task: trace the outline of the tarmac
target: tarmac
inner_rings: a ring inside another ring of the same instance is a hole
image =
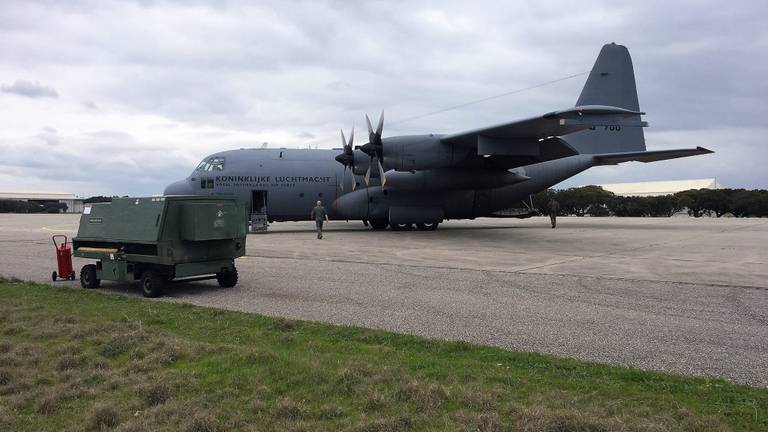
[[[269,233],[248,235],[247,256],[237,261],[241,282],[233,289],[221,289],[212,281],[174,285],[162,299],[149,301],[173,301],[299,319],[360,326],[443,339],[458,340],[610,364],[689,375],[721,377],[733,382],[768,388],[768,219],[662,218],[559,218],[557,229],[550,229],[548,218],[448,221],[432,232],[371,232],[358,222],[331,221],[322,240],[315,240],[314,222],[273,223]],[[57,233],[74,235],[80,215],[0,215],[0,275],[50,283],[50,274],[55,268],[55,253],[49,237]],[[138,284],[103,283],[101,291],[140,297]],[[79,289],[79,282],[60,281],[56,287]],[[78,269],[87,261],[76,259]]]

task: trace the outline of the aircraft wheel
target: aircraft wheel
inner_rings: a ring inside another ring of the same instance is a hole
[[[369,223],[373,230],[385,230],[387,226],[387,222],[384,220],[375,220],[373,219],[369,221]]]
[[[143,294],[146,298],[147,297],[153,298],[162,295],[162,291],[165,280],[161,275],[154,271],[148,270],[142,274],[141,279],[141,283]]]
[[[97,269],[95,264],[89,264],[82,267],[80,274],[80,278],[81,286],[88,289],[98,288],[100,285],[100,281],[97,277]]]
[[[229,288],[233,287],[237,284],[238,280],[238,274],[237,269],[233,267],[233,268],[230,272],[229,270],[217,273],[216,276],[217,281],[221,287],[225,288]]]
[[[407,231],[412,229],[412,224],[394,224],[390,223],[390,228],[394,231]]]
[[[429,231],[436,230],[439,224],[439,222],[426,222],[424,223],[417,223],[416,226],[418,230],[425,231]]]

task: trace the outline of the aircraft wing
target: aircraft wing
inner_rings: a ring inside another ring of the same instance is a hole
[[[715,153],[703,147],[697,147],[694,149],[676,149],[670,150],[648,151],[612,153],[594,155],[595,160],[598,162],[598,165],[614,165],[625,162],[636,161],[646,163],[670,159],[686,157],[704,154]]]
[[[647,127],[647,122],[636,120],[645,113],[613,106],[599,105],[584,105],[563,110],[550,112],[541,116],[445,136],[441,138],[443,142],[470,146],[478,144],[479,139],[499,141],[509,141],[509,145],[514,145],[515,141],[527,141],[543,139],[565,135],[587,129],[601,127],[610,128],[633,127]]]

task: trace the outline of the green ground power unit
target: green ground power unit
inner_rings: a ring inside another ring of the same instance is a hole
[[[237,282],[238,277],[234,259],[245,254],[247,217],[245,206],[233,197],[211,196],[207,197],[187,196],[116,198],[107,203],[85,204],[77,235],[73,240],[74,257],[96,259],[97,263],[84,266],[80,273],[81,285],[86,288],[98,287],[101,280],[122,281],[140,280],[144,296],[153,297],[161,295],[164,287],[168,282],[214,279],[223,287],[233,287]]]

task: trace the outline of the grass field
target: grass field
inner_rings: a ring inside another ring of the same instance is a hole
[[[269,318],[255,315],[6,280],[0,282],[0,430],[110,430],[133,431],[158,430],[213,431],[238,430],[307,430],[394,431],[406,430],[547,431],[685,431],[768,430],[768,390],[735,385],[719,380],[681,377],[454,342],[439,341],[359,328]]]

